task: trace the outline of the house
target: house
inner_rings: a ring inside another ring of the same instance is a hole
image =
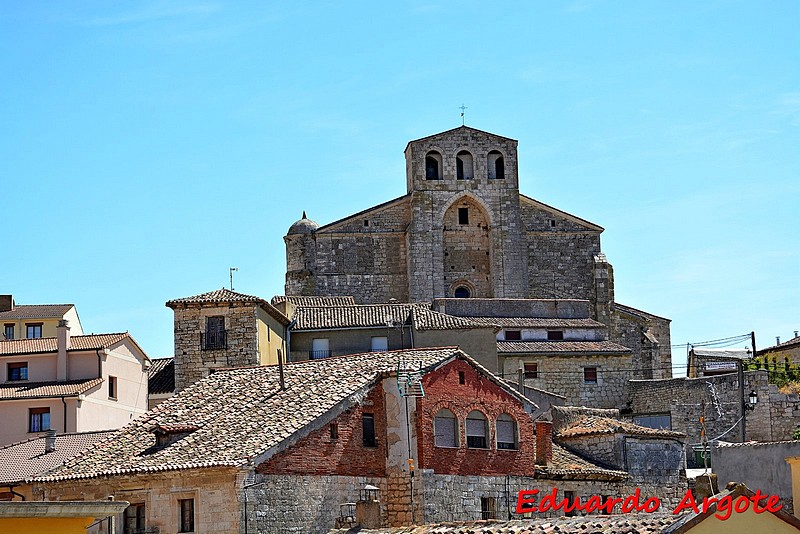
[[[165,305],[174,311],[174,327],[175,349],[174,372],[175,390],[179,391],[216,369],[240,366],[273,364],[286,357],[285,340],[289,319],[267,301],[256,296],[246,295],[223,288],[218,290],[188,297],[170,300]]]
[[[90,526],[100,524],[107,524],[107,517],[116,515],[128,507],[129,503],[124,501],[111,501],[103,500],[90,502],[83,501],[75,502],[0,502],[0,532],[9,533],[26,533],[35,532],[39,534],[85,534]]]
[[[22,305],[16,304],[12,295],[0,295],[0,323],[3,327],[1,340],[27,339],[47,337],[55,337],[59,321],[67,320],[71,326],[73,335],[81,335],[83,332],[76,308],[73,304],[52,304]]]
[[[783,363],[787,361],[794,365],[800,364],[800,337],[795,330],[793,338],[782,343],[777,339],[776,345],[756,352],[757,356],[764,359],[764,361]]]
[[[148,371],[148,409],[152,409],[161,402],[175,394],[175,376],[174,357],[168,357],[166,358],[156,358],[152,360],[152,364]]]
[[[147,369],[150,364],[148,357],[128,333],[80,335],[72,336],[67,320],[60,320],[56,337],[0,341],[0,418],[3,422],[0,432],[0,446],[42,435],[51,428],[63,433],[70,433],[119,428],[147,410]]]
[[[59,434],[54,430],[50,430],[43,436],[38,436],[0,448],[0,501],[25,500],[35,500],[28,479],[42,474],[62,464],[111,434],[113,430]]]
[[[631,368],[640,371],[642,379],[671,377],[670,320],[615,302],[613,267],[601,249],[601,226],[522,194],[519,187],[517,140],[463,126],[408,142],[405,151],[407,194],[321,226],[304,215],[290,226],[284,239],[286,246],[286,296],[353,296],[358,304],[377,304],[389,302],[430,302],[439,298],[494,299],[575,299],[589,302],[590,318],[607,326],[609,341],[630,349]]]
[[[47,499],[94,499],[110,496],[132,502],[126,517],[142,517],[142,527],[171,531],[216,532],[324,532],[335,526],[342,504],[358,502],[373,506],[374,518],[383,525],[462,519],[495,518],[515,502],[517,491],[534,487],[574,495],[614,495],[633,490],[627,473],[598,465],[553,443],[551,423],[530,419],[537,406],[463,352],[453,347],[367,353],[274,365],[218,370],[186,388],[79,456],[35,480],[33,490]],[[377,492],[377,500],[360,498],[363,490]]]

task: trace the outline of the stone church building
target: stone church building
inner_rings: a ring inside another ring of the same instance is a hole
[[[358,304],[398,302],[429,302],[441,298],[521,299],[576,299],[588,301],[592,318],[606,325],[609,339],[632,349],[631,367],[637,370],[631,378],[663,378],[671,376],[669,320],[615,303],[613,268],[601,251],[600,236],[604,228],[519,193],[517,140],[463,126],[409,142],[405,150],[407,194],[320,227],[306,216],[292,225],[285,237],[287,253],[286,296],[353,296]]]

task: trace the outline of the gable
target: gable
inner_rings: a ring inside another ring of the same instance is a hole
[[[587,231],[601,233],[605,229],[600,226],[526,196],[520,193],[520,207],[522,219],[529,231],[538,232],[564,232]],[[555,220],[555,226],[550,222]]]
[[[320,227],[314,233],[315,235],[337,233],[350,233],[371,234],[404,231],[411,220],[410,203],[410,194],[399,197]]]

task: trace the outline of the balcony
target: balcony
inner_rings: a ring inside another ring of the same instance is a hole
[[[321,350],[313,351],[313,350],[308,352],[309,359],[313,360],[316,359],[322,359],[327,358],[331,356],[331,350]]]
[[[209,331],[200,333],[200,342],[201,350],[212,350],[227,349],[227,334],[225,330],[220,331]]]

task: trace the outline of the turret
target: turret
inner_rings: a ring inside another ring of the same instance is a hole
[[[316,257],[314,232],[320,227],[317,223],[307,218],[305,210],[303,211],[302,218],[291,225],[284,239],[286,246],[286,272],[285,295],[316,295],[315,279],[313,273]]]

